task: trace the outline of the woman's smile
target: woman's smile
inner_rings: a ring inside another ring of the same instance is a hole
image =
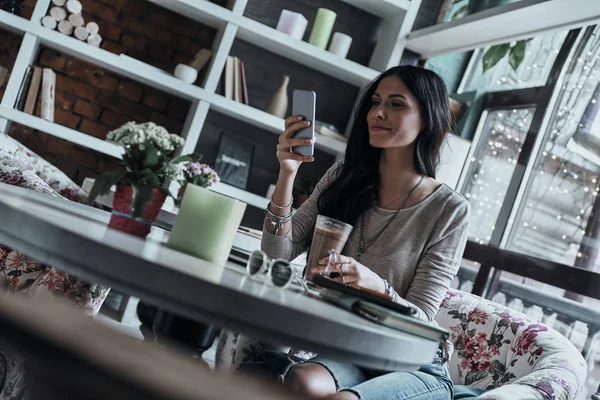
[[[392,129],[381,125],[373,125],[371,126],[370,127],[370,132],[376,133],[378,132],[389,131]]]

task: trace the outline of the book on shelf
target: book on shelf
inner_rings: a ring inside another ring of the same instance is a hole
[[[246,76],[244,63],[240,60],[240,72],[241,76],[242,92],[242,102],[247,105],[249,105],[248,91],[247,86]]]
[[[245,70],[244,63],[239,58],[232,56],[228,56],[225,67],[225,70],[223,80],[223,88],[224,96],[228,99],[248,105],[249,104],[248,97],[248,93]]]
[[[20,87],[15,103],[15,108],[19,110],[23,110],[32,74],[33,68],[30,64],[26,69]]]
[[[234,57],[234,100],[237,102],[242,102],[242,89],[240,59],[236,57]]]
[[[235,66],[235,61],[233,56],[228,56],[226,61],[224,81],[224,92],[226,98],[232,100],[234,99],[234,76],[235,74],[234,70]]]
[[[34,67],[30,85],[29,88],[23,111],[29,114],[33,115],[36,103],[40,89],[42,76],[42,67]]]
[[[213,53],[210,49],[201,49],[196,55],[194,59],[189,65],[194,68],[199,72],[201,72],[208,63],[212,57]]]
[[[55,92],[56,75],[52,69],[48,68],[44,68],[42,74],[41,102],[41,113],[40,117],[49,121],[54,122]]]

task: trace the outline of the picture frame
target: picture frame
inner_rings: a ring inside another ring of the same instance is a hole
[[[220,136],[215,164],[215,169],[221,180],[223,182],[241,189],[246,189],[251,170],[255,149],[254,144],[238,137],[222,131]]]

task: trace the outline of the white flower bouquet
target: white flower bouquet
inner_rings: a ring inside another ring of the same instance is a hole
[[[128,122],[119,128],[108,133],[107,139],[119,145],[124,147],[123,162],[124,168],[106,173],[97,177],[88,199],[91,205],[97,196],[108,193],[113,185],[118,184],[130,186],[133,190],[130,216],[134,219],[140,217],[147,203],[152,200],[155,188],[167,196],[169,194],[166,185],[168,181],[182,174],[182,164],[198,160],[202,157],[196,154],[174,157],[175,150],[184,144],[184,139],[177,135],[169,133],[166,129],[151,122],[142,123]]]

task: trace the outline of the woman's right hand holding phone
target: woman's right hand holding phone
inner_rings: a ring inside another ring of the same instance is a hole
[[[300,130],[310,126],[310,122],[305,120],[300,116],[291,116],[285,119],[285,130],[279,137],[279,143],[277,147],[277,157],[280,163],[281,172],[291,176],[296,174],[302,162],[314,162],[314,157],[308,156],[308,157],[297,154],[292,151],[292,147],[309,145],[314,141],[310,139],[294,139],[293,136]]]

